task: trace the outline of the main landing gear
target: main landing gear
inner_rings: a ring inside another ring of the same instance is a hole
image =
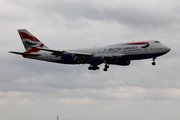
[[[102,70],[107,71],[107,69],[110,67],[106,64],[105,63],[105,68]]]
[[[90,70],[98,70],[101,69],[97,66],[99,65],[92,65],[92,64],[87,68]],[[106,62],[105,65],[105,66],[103,70],[106,71],[108,70],[109,66]]]
[[[155,60],[157,58],[153,58],[153,60],[152,65],[156,65]]]
[[[99,70],[99,67],[96,65],[91,65],[87,68],[90,70]]]

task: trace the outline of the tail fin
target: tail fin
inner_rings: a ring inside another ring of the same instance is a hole
[[[18,31],[21,38],[23,44],[26,50],[25,54],[26,53],[34,53],[39,52],[39,49],[33,48],[34,47],[49,48],[46,46],[34,36],[29,32],[25,29],[19,29]]]

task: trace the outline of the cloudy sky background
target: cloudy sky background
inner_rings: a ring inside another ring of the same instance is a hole
[[[55,120],[58,114],[60,120],[145,120],[180,120],[180,103],[180,56],[179,52],[180,38],[180,1],[176,0],[151,0],[147,1],[141,0],[85,0],[7,0],[0,0],[0,66],[0,120]],[[25,51],[17,31],[20,27],[28,30],[50,48],[55,49],[85,47],[106,45],[115,43],[148,40],[159,40],[164,44],[171,48],[170,53],[158,58],[156,67],[151,65],[151,60],[132,61],[131,65],[127,67],[119,66],[111,66],[107,73],[102,70],[104,64],[99,71],[88,71],[88,65],[76,65],[74,66],[50,63],[39,61],[24,59],[20,56],[7,53],[11,50],[18,51]]]

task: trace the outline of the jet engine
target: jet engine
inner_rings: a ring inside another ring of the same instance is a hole
[[[63,54],[62,59],[64,60],[68,60],[69,61],[74,60],[75,57],[74,54],[70,53],[68,54]]]
[[[104,57],[100,57],[102,56],[98,57],[93,57],[93,63],[103,63],[104,61]]]

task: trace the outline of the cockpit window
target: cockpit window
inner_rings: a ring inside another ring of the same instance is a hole
[[[159,41],[155,41],[155,43],[161,43]]]

